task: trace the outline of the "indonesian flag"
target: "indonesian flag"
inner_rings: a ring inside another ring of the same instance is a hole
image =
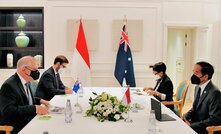
[[[130,89],[129,86],[125,93],[122,99],[122,102],[126,105],[130,105],[131,101],[130,93]]]
[[[81,19],[80,21],[78,33],[77,39],[76,46],[73,56],[73,76],[75,80],[78,79],[81,81],[82,86],[90,86],[90,60],[88,51],[87,44],[86,40],[82,23]]]

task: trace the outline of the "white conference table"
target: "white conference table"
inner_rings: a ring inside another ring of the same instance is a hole
[[[73,107],[72,123],[68,124],[64,122],[64,114],[48,114],[52,117],[48,120],[39,120],[39,115],[38,115],[18,133],[23,134],[41,134],[45,131],[47,131],[51,134],[74,134],[72,133],[81,134],[147,134],[148,123],[148,119],[150,111],[150,96],[144,95],[139,95],[132,93],[135,92],[132,88],[131,91],[131,95],[132,103],[138,103],[146,108],[142,110],[138,110],[138,112],[130,112],[130,116],[133,121],[132,123],[127,123],[122,120],[115,122],[106,121],[104,122],[100,122],[94,117],[85,117],[85,111],[90,108],[88,101],[89,97],[95,98],[92,92],[99,94],[105,91],[106,92],[118,97],[119,100],[123,97],[123,93],[125,89],[114,87],[84,87],[84,97],[78,97],[78,101],[83,108],[84,112],[80,114],[76,114],[77,108],[73,106],[77,101],[77,95],[74,94],[70,95],[56,95],[50,102],[50,104],[56,106],[65,107],[67,99],[71,99],[72,109]],[[168,114],[176,119],[176,121],[172,121],[162,122],[157,121],[157,128],[161,129],[161,134],[197,134],[178,117],[170,110],[163,105],[162,106],[162,113]]]

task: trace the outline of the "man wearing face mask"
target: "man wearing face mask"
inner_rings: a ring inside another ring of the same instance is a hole
[[[46,100],[50,100],[56,95],[66,94],[70,94],[72,93],[72,89],[65,86],[64,85],[61,80],[60,78],[60,74],[62,69],[66,68],[66,67],[69,62],[65,56],[61,55],[60,55],[56,57],[54,61],[54,65],[44,72],[41,77],[36,91],[36,96],[37,98],[41,98]]]
[[[17,65],[17,72],[5,81],[2,86],[0,92],[0,125],[10,125],[14,127],[12,134],[17,134],[33,117],[37,114],[43,115],[48,113],[48,108],[44,106],[36,105],[37,104],[43,104],[47,106],[49,102],[42,99],[38,100],[35,100],[31,91],[29,85],[32,80],[34,80],[38,79],[39,75],[38,66],[37,67],[37,62],[33,57],[29,56],[25,56],[18,60]],[[1,131],[0,131],[0,133],[6,133]]]
[[[219,89],[212,83],[211,79],[213,75],[214,71],[214,69],[212,65],[207,62],[202,61],[195,64],[193,70],[193,74],[191,78],[191,80],[192,84],[196,84],[195,91],[195,97],[192,108],[183,116],[183,120],[192,128],[198,133],[201,134],[207,134],[206,127],[208,126],[212,126],[221,125],[221,94]]]
[[[150,87],[145,87],[143,90],[147,92],[149,95],[153,95],[154,96],[160,101],[173,101],[173,86],[172,82],[168,76],[167,77],[166,70],[166,65],[162,62],[158,62],[160,63],[157,63],[152,66],[149,67],[152,68],[153,72],[153,74],[157,77],[156,80],[157,82],[154,88]],[[168,105],[166,106],[172,110],[174,109],[174,105]]]

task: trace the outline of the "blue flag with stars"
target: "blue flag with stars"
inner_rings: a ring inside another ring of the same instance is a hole
[[[133,61],[131,51],[129,46],[129,42],[127,33],[126,29],[126,25],[124,25],[123,28],[121,36],[120,43],[117,55],[115,68],[115,72],[114,74],[116,78],[122,87],[124,77],[126,81],[126,84],[130,86],[131,87],[136,87],[135,78],[134,74]]]

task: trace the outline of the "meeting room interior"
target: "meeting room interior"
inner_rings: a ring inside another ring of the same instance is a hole
[[[221,54],[221,0],[0,0],[0,133],[13,134],[62,134],[70,134],[74,133],[83,134],[183,134],[216,134],[221,133],[221,64],[220,58]],[[159,104],[159,109],[153,109],[151,98],[156,100],[155,106]],[[165,114],[170,116],[173,120],[163,120]]]

